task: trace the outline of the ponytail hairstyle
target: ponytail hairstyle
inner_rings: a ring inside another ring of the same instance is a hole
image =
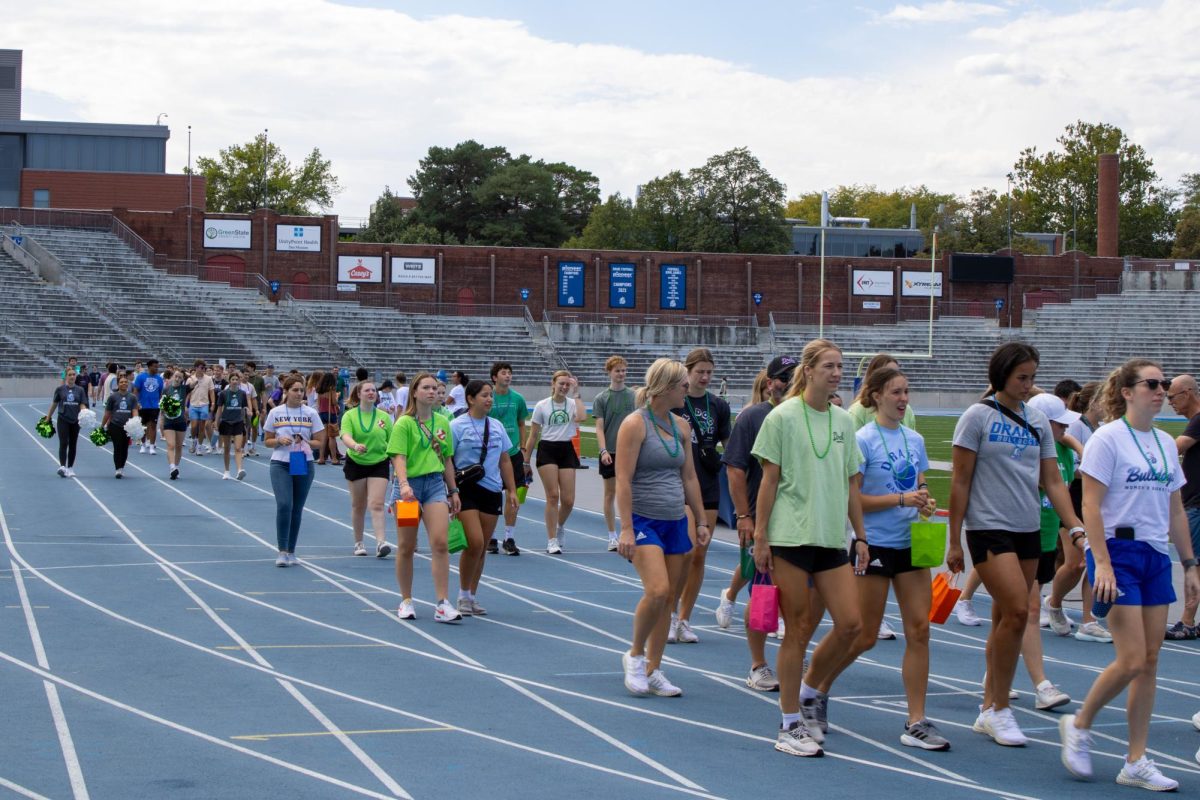
[[[711,352],[708,348],[698,347],[691,350],[687,355],[684,362],[685,369],[690,372],[697,364],[706,362],[715,365],[715,361]]]
[[[815,368],[821,357],[827,350],[834,350],[841,354],[841,349],[830,340],[821,338],[812,340],[806,344],[801,354],[799,362],[795,368],[791,385],[787,394],[788,399],[801,396],[806,388],[808,380],[804,370]]]
[[[874,395],[883,392],[891,381],[898,377],[907,377],[904,372],[897,368],[889,367],[883,367],[867,373],[867,376],[862,385],[857,401],[865,408],[874,409],[878,407]]]
[[[1040,355],[1037,349],[1028,343],[1017,341],[1010,341],[997,346],[990,358],[988,368],[989,387],[984,397],[989,397],[1003,389],[1012,373],[1022,364],[1031,361],[1040,363]]]
[[[859,393],[854,400],[864,407],[869,407],[865,401],[866,395],[866,386],[871,376],[875,371],[892,364],[898,364],[897,359],[886,353],[877,353],[868,363],[863,378]]]
[[[413,380],[402,415],[411,416],[415,418],[417,413],[416,404],[416,395],[423,380],[431,380],[438,384],[436,376],[429,372],[420,372]]]
[[[767,388],[769,377],[765,368],[758,372],[756,376],[752,387],[749,404],[757,404],[768,400]]]
[[[1089,410],[1095,401],[1103,385],[1101,382],[1095,381],[1086,384],[1079,390],[1071,395],[1067,403],[1068,409],[1083,414]]]
[[[672,390],[677,384],[686,379],[688,372],[687,367],[678,361],[667,358],[659,358],[651,364],[645,375],[645,385],[637,389],[635,396],[635,406],[647,406],[654,399]]]
[[[1110,373],[1104,384],[1101,392],[1100,403],[1107,421],[1113,421],[1119,419],[1126,413],[1127,405],[1121,390],[1127,388],[1132,388],[1139,379],[1138,374],[1141,369],[1147,367],[1156,367],[1162,369],[1157,362],[1147,359],[1136,358],[1128,360]]]

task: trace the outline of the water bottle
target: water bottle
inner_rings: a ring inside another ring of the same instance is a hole
[[[1102,602],[1096,597],[1093,589],[1093,595],[1092,614],[1097,619],[1101,619],[1105,618],[1114,604],[1114,602]],[[1116,594],[1118,598],[1124,596],[1125,593],[1117,587]]]

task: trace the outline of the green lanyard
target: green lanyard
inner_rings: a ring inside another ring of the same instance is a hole
[[[895,467],[895,460],[891,453],[884,437],[882,428],[876,419],[873,424],[876,428],[885,453],[887,455],[893,476],[899,477]],[[903,424],[899,424],[899,428],[903,438],[905,457],[904,455],[905,475],[907,475],[912,466],[907,438]]]
[[[368,427],[363,428],[361,405],[357,408],[359,427],[365,438],[369,435],[372,429],[373,431],[377,408],[373,406],[371,421]]]
[[[710,407],[709,394],[706,390],[704,397],[705,401],[705,420],[708,426],[706,430],[702,423],[701,425],[691,400],[691,396],[685,396],[685,403],[689,411],[689,415],[693,421],[698,423],[697,425],[701,438],[711,437],[715,429],[715,420],[712,419]]]
[[[1154,428],[1151,426],[1151,432],[1159,451],[1162,462],[1162,472],[1160,477],[1158,472],[1154,467],[1149,456],[1142,448],[1136,436],[1132,427],[1124,415],[1122,419],[1139,452],[1143,457],[1146,462],[1151,474],[1156,482],[1160,482],[1165,485],[1169,483],[1171,478],[1170,472],[1161,443]]]
[[[679,433],[675,425],[673,416],[668,410],[668,418],[670,425],[673,438],[674,449],[670,448],[661,434],[659,424],[653,413],[647,404],[646,410],[652,421],[652,425],[659,440],[663,447],[665,452],[673,459],[679,456],[681,445]]]
[[[818,452],[812,432],[808,413],[807,412],[807,401],[802,396],[798,398],[802,406],[806,427],[813,452],[818,460],[824,460],[830,451],[832,443],[832,413],[831,409],[827,410],[828,418],[828,425],[827,440],[824,452]]]

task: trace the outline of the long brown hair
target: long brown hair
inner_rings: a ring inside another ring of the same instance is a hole
[[[1089,410],[1095,400],[1103,385],[1102,382],[1094,381],[1086,384],[1079,390],[1071,395],[1067,403],[1067,407],[1071,410],[1083,414]]]
[[[874,395],[883,392],[891,381],[898,377],[908,377],[900,369],[891,367],[885,367],[869,373],[861,388],[858,400],[864,408],[873,409],[878,408]]]
[[[1032,361],[1036,364],[1040,362],[1040,353],[1034,346],[1024,342],[1016,341],[1010,341],[997,346],[990,358],[988,368],[989,388],[984,397],[989,397],[999,391],[1003,390],[1009,378],[1019,365]]]
[[[769,399],[767,388],[769,377],[766,369],[761,369],[755,377],[750,396],[749,404],[757,404],[765,401]]]
[[[830,340],[821,338],[812,340],[806,344],[801,354],[799,363],[795,368],[791,385],[787,394],[788,399],[802,395],[807,385],[808,379],[805,373],[805,368],[815,368],[821,356],[827,350],[835,350],[840,354],[842,349]]]
[[[435,381],[435,383],[440,383],[434,374],[427,372],[420,372],[412,381],[409,393],[407,397],[406,403],[401,415],[404,415],[416,417],[416,395],[421,383],[425,379],[429,379]]]
[[[890,364],[898,364],[897,359],[886,353],[878,353],[868,362],[858,394],[854,400],[864,407],[869,407],[865,401],[866,396],[866,386],[872,374],[876,371]]]

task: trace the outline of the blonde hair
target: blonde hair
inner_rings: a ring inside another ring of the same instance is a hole
[[[1122,393],[1123,388],[1132,388],[1139,379],[1139,371],[1146,367],[1162,368],[1157,362],[1147,359],[1136,358],[1128,360],[1111,372],[1104,383],[1099,401],[1105,417],[1109,421],[1117,420],[1126,414],[1127,407],[1126,401]]]
[[[645,385],[637,389],[635,396],[635,405],[641,406],[666,393],[687,377],[688,369],[678,361],[667,358],[659,358],[651,364],[645,375]]]
[[[416,417],[416,396],[420,387],[421,382],[425,379],[433,380],[435,384],[440,383],[434,374],[427,372],[421,372],[413,380],[411,386],[402,415],[406,415]]]
[[[556,381],[561,377],[565,377],[572,378],[573,376],[569,370],[563,369],[555,371],[551,377],[550,385],[553,387]]]
[[[611,355],[606,361],[604,367],[605,372],[607,373],[620,366],[627,366],[627,360],[621,356],[617,355]]]
[[[807,385],[808,379],[805,373],[806,368],[815,368],[821,356],[828,350],[836,350],[839,354],[843,351],[829,339],[813,339],[806,344],[801,354],[799,363],[794,371],[792,382],[787,395],[788,399],[802,395]]]
[[[749,404],[757,404],[766,401],[768,398],[767,387],[769,380],[766,368],[759,371],[754,380],[750,396]]]

